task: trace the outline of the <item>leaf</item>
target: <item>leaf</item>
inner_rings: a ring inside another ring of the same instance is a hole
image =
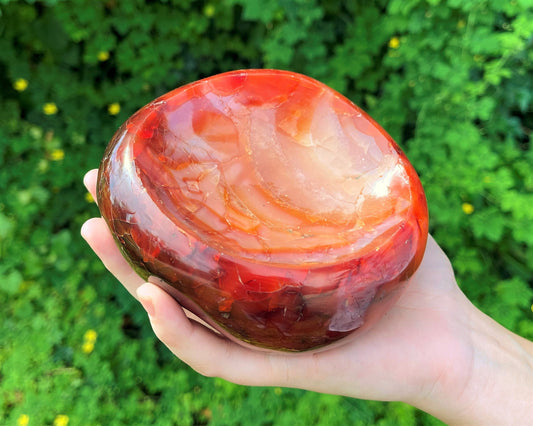
[[[15,227],[15,222],[7,216],[3,214],[0,211],[0,242],[3,240],[8,238],[12,233],[12,232]]]
[[[474,235],[478,238],[486,238],[491,241],[496,242],[501,239],[507,222],[505,218],[498,209],[494,207],[491,207],[474,213],[471,222]]]
[[[388,10],[391,15],[401,14],[405,16],[408,16],[411,10],[420,4],[420,0],[391,0],[388,5]]]
[[[502,281],[496,285],[496,291],[502,302],[508,305],[522,307],[529,307],[531,299],[533,298],[533,291],[528,284],[521,279],[515,277],[508,280]]]
[[[518,191],[514,190],[509,190],[502,195],[501,200],[501,206],[503,211],[510,212],[515,219],[520,220],[533,220],[533,194],[522,193]]]
[[[241,2],[244,8],[243,13],[243,19],[253,21],[258,20],[264,23],[271,22],[276,14],[280,7],[277,0],[252,0],[248,1]]]
[[[529,309],[531,305],[531,301],[533,297],[533,291],[526,282],[519,278],[515,277],[508,280],[500,281],[495,287],[495,291],[498,297],[497,301],[490,309],[489,313],[504,326],[512,330],[516,329],[522,317],[522,309]]]
[[[0,290],[7,294],[12,296],[18,292],[23,281],[23,276],[18,270],[14,270],[5,276],[0,276]]]
[[[496,105],[496,99],[487,96],[480,99],[480,100],[477,104],[477,116],[482,120],[489,120],[491,117],[493,112]]]

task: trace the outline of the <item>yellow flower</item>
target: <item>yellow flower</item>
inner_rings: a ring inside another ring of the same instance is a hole
[[[61,149],[54,149],[50,154],[50,159],[54,161],[60,161],[64,159],[65,155],[64,151]]]
[[[67,426],[69,422],[69,418],[67,415],[59,414],[61,415],[57,415],[53,423],[54,426]]]
[[[274,393],[278,396],[282,394],[283,390],[282,392],[282,388],[278,387],[275,387],[274,389]]]
[[[204,8],[203,12],[206,17],[210,18],[214,16],[216,9],[215,11],[215,6],[212,4],[207,4]]]
[[[94,342],[89,342],[87,341],[83,343],[82,347],[82,351],[87,354],[90,354],[94,349]]]
[[[110,55],[108,51],[99,51],[97,55],[98,60],[101,62],[107,61],[109,59]]]
[[[57,113],[58,112],[58,108],[56,104],[51,102],[49,103],[45,103],[43,107],[43,110],[44,114],[49,115],[53,115]]]
[[[27,426],[29,423],[29,416],[26,414],[21,414],[17,420],[17,425],[20,426]]]
[[[95,201],[93,197],[90,192],[86,192],[85,196],[85,200],[89,203],[94,203]]]
[[[25,291],[29,288],[32,283],[31,281],[24,280],[20,285],[19,290],[21,291]]]
[[[25,91],[29,84],[27,80],[23,78],[18,78],[20,79],[15,80],[13,84],[14,89],[19,92]]]
[[[389,40],[389,44],[388,42],[389,47],[393,49],[397,49],[400,45],[400,39],[397,37],[393,37]]]
[[[475,209],[473,205],[469,203],[463,203],[462,206],[462,212],[463,210],[464,214],[469,215],[473,213]]]
[[[121,108],[119,103],[115,102],[108,105],[108,113],[111,115],[116,115],[120,112]]]
[[[98,335],[96,331],[92,329],[90,329],[86,331],[84,335],[84,340],[87,342],[94,343],[96,340]],[[92,199],[92,196],[91,197]]]
[[[461,19],[462,20],[459,20],[457,24],[457,28],[460,29],[464,28],[466,24],[465,25],[465,21]]]

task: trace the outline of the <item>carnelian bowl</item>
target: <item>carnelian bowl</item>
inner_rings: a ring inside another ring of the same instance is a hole
[[[416,172],[392,138],[360,108],[334,90],[309,77],[287,71],[251,69],[223,73],[180,87],[151,102],[128,119],[112,138],[100,166],[97,188],[98,206],[125,258],[140,276],[163,287],[185,307],[228,338],[251,348],[294,352],[320,349],[370,328],[391,307],[422,260],[427,238],[428,216],[424,192]]]

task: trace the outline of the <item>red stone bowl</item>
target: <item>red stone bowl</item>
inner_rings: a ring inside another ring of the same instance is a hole
[[[427,240],[428,216],[424,192],[415,170],[390,136],[361,109],[332,89],[311,78],[291,72],[275,70],[243,70],[216,75],[176,89],[146,105],[125,122],[111,140],[100,167],[97,188],[99,208],[125,258],[143,279],[158,283],[184,306],[229,338],[250,347],[283,351],[303,351],[321,348],[371,326],[394,302],[421,261]]]

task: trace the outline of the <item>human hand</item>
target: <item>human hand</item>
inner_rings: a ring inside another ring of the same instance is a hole
[[[184,311],[174,299],[154,284],[146,283],[135,273],[120,253],[104,220],[100,218],[93,218],[86,222],[81,230],[83,236],[108,269],[146,309],[155,334],[174,354],[203,375],[220,377],[232,382],[247,385],[295,387],[319,392],[342,395],[364,399],[405,401],[450,422],[465,419],[479,403],[475,391],[480,374],[477,357],[482,339],[475,336],[503,332],[474,308],[457,286],[452,269],[447,257],[433,239],[429,238],[424,258],[399,300],[370,331],[331,349],[315,353],[288,354],[257,351],[243,347],[218,335],[196,319],[190,320]],[[86,175],[84,182],[95,199],[96,169]]]

